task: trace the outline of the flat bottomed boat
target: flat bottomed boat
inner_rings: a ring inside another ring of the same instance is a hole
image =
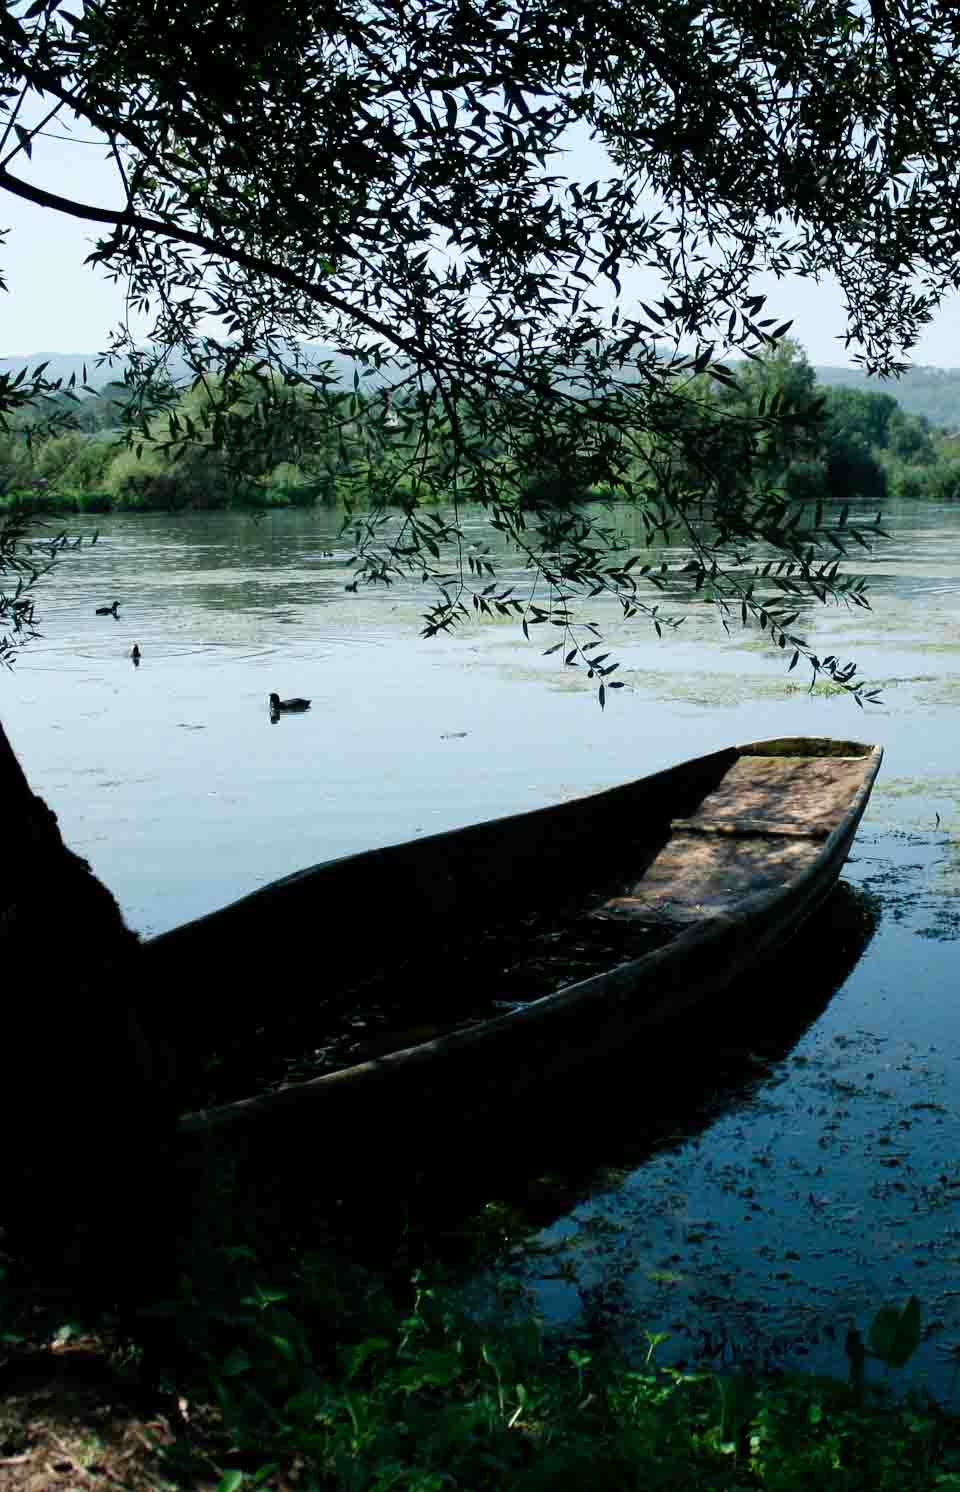
[[[286,1120],[334,1134],[375,1125],[387,1135],[481,1118],[585,1063],[594,1063],[731,991],[753,967],[772,958],[825,899],[843,867],[881,762],[881,747],[826,739],[784,738],[730,747],[588,797],[316,865],[270,884],[235,903],[144,943],[148,971],[170,1010],[172,1042],[184,1057],[187,1031],[197,1073],[210,1073],[212,1053],[234,1087],[198,1078],[186,1097],[180,1129],[186,1136],[235,1125]],[[184,970],[203,971],[204,998],[183,994]]]

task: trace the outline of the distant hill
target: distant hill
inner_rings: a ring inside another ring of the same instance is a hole
[[[951,433],[960,432],[960,370],[925,366],[914,367],[899,380],[868,378],[857,369],[846,367],[817,366],[814,370],[819,384],[827,386],[853,388],[889,394],[909,413],[926,416],[930,423]],[[95,389],[122,377],[123,361],[97,366],[98,353],[41,352],[0,358],[0,370],[31,370],[44,362],[48,362],[47,377],[66,381],[74,375],[78,385],[83,383],[85,366],[87,383]],[[342,383],[351,384],[357,365],[350,359],[320,346],[309,349],[317,362],[329,359]],[[186,364],[173,362],[172,373],[178,380],[187,376]],[[366,387],[376,387],[384,377],[374,374],[362,380]]]
[[[44,375],[51,380],[61,379],[66,383],[73,375],[78,386],[86,382],[96,389],[107,383],[122,378],[124,364],[119,361],[97,367],[98,353],[78,353],[74,354],[40,351],[35,353],[0,358],[0,370],[17,374],[23,369],[29,373],[44,363],[49,364]]]
[[[907,413],[926,416],[932,425],[953,433],[960,431],[960,368],[947,369],[929,366],[914,366],[898,380],[869,378],[855,368],[826,366],[814,369],[819,384],[836,387],[861,389],[865,391],[890,394]]]
[[[30,372],[43,363],[48,363],[45,376],[52,380],[60,379],[66,382],[74,375],[78,387],[85,382],[96,390],[109,382],[122,379],[126,361],[122,359],[104,363],[97,367],[99,353],[65,353],[40,351],[35,353],[0,357],[0,370],[18,373],[22,368]],[[305,348],[316,362],[330,361],[341,382],[352,383],[356,364],[350,359],[323,347]],[[183,359],[171,359],[171,374],[178,382],[189,375]],[[383,381],[383,376],[372,375],[363,379],[364,386],[374,386]]]

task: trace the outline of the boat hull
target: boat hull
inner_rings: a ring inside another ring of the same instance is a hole
[[[485,1020],[311,1079],[182,1117],[184,1134],[302,1120],[341,1135],[381,1128],[385,1147],[397,1135],[500,1113],[541,1085],[562,1081],[579,1065],[598,1062],[721,997],[754,968],[768,961],[819,907],[838,879],[869,798],[883,752],[858,743],[789,738],[730,748],[587,798],[320,865],[281,880],[225,909],[144,944],[148,965],[160,981],[192,962],[219,964],[218,992],[192,1013],[191,1034],[199,1049],[217,1041],[217,1031],[255,1017],[258,993],[266,1009],[277,1007],[276,949],[291,959],[293,987],[282,998],[302,1010],[318,993],[396,967],[397,980],[416,980],[433,950],[449,949],[478,926],[504,924],[511,910],[549,904],[559,877],[592,885],[615,848],[634,863],[628,883],[588,912],[611,931],[653,926],[670,934],[664,944]],[[359,947],[343,934],[370,908]]]

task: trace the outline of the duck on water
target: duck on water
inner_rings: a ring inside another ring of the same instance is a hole
[[[112,615],[115,619],[119,619],[118,612],[118,608],[119,602],[115,600],[110,606],[97,607],[95,615],[102,616]]]
[[[269,698],[269,706],[271,713],[277,714],[288,712],[301,712],[310,708],[311,700],[297,697],[286,700],[281,700],[277,693],[270,693]]]

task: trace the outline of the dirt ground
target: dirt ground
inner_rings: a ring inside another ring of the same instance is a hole
[[[216,1441],[202,1415],[182,1400],[174,1404],[116,1369],[100,1341],[81,1339],[43,1349],[0,1349],[0,1492],[174,1492],[214,1492],[228,1471],[246,1469],[218,1457]],[[296,1467],[266,1482],[276,1492],[297,1488]]]

